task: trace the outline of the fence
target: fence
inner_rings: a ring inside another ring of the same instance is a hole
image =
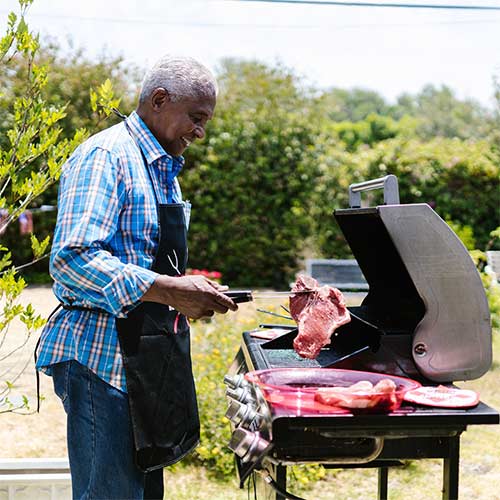
[[[0,500],[71,500],[71,479],[68,460],[64,458],[41,458],[37,459],[0,459]]]

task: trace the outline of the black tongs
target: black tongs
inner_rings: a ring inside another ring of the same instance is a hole
[[[249,302],[255,300],[266,300],[274,298],[284,298],[292,296],[299,294],[312,293],[314,290],[290,291],[277,291],[279,292],[271,291],[263,291],[241,290],[230,290],[223,293],[230,298],[236,303],[240,303]]]

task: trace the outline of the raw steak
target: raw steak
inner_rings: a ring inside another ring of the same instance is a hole
[[[429,406],[457,408],[464,408],[476,406],[479,402],[479,395],[474,391],[465,389],[461,389],[439,385],[436,387],[430,386],[418,388],[405,393],[404,399],[409,402]]]
[[[325,285],[320,287],[318,283],[314,278],[300,274],[291,292],[309,291],[312,293],[294,294],[290,295],[290,311],[291,315],[298,325],[298,334],[294,341],[294,349],[301,357],[313,359],[317,357],[321,349],[330,342],[330,337],[337,328],[351,320],[349,312],[346,307],[343,295],[338,289]]]
[[[315,399],[323,404],[351,409],[392,409],[397,403],[396,392],[397,386],[391,379],[383,379],[374,386],[368,381],[361,381],[349,387],[337,387],[319,388],[315,395]]]

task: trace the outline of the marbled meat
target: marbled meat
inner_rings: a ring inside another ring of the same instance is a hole
[[[327,405],[351,409],[372,409],[374,408],[390,410],[397,406],[396,385],[391,379],[383,379],[374,386],[368,381],[361,381],[348,387],[335,387],[319,388],[315,395],[315,399],[321,403]]]
[[[342,293],[338,289],[326,285],[320,286],[314,278],[304,275],[299,275],[292,289],[292,294],[290,298],[290,311],[291,315],[298,325],[298,334],[294,341],[294,349],[301,357],[313,359],[317,357],[322,347],[329,344],[331,336],[338,327],[351,321]],[[311,293],[299,293],[294,295],[293,292],[300,292],[306,291]]]

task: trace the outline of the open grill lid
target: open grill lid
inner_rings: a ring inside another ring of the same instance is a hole
[[[490,312],[484,288],[477,270],[468,252],[457,236],[428,204],[400,204],[396,176],[390,176],[350,186],[350,209],[335,210],[334,215],[369,285],[369,291],[357,313],[371,323],[376,325],[387,334],[412,334],[413,360],[420,372],[429,379],[440,382],[478,378],[490,368],[492,358]],[[360,208],[360,192],[384,187],[384,205],[368,208]]]

